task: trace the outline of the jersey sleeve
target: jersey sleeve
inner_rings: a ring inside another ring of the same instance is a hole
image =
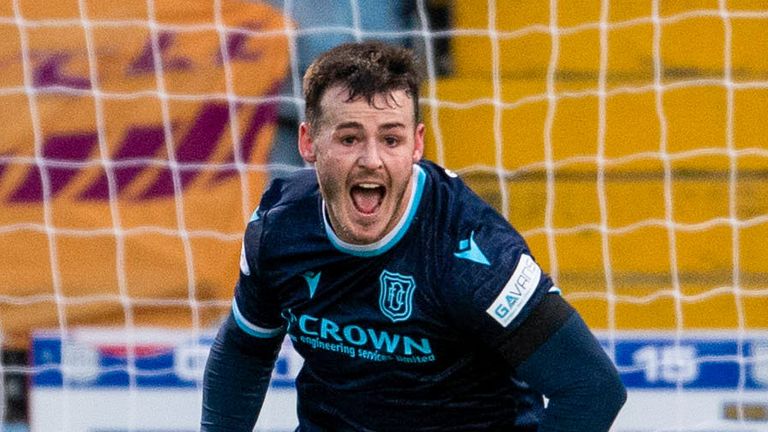
[[[257,208],[246,229],[241,250],[239,270],[239,276],[232,304],[232,314],[238,327],[246,333],[254,337],[263,338],[270,338],[282,335],[284,330],[284,321],[280,314],[280,308],[276,292],[261,276],[259,264],[259,250],[261,246],[262,236],[265,214]]]
[[[537,262],[521,235],[493,209],[478,198],[470,196],[465,202],[465,217],[455,224],[447,250],[444,254],[447,258],[444,288],[444,299],[447,311],[459,327],[489,346],[501,346],[509,339],[549,292],[560,292]]]

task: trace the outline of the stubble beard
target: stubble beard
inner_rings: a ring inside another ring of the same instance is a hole
[[[355,232],[355,228],[360,228],[364,230],[368,226],[360,224],[354,222],[354,205],[351,201],[345,183],[338,184],[334,181],[328,181],[318,174],[318,182],[322,197],[325,202],[329,221],[336,235],[345,242],[353,244],[369,244],[380,240],[392,230],[402,216],[407,203],[406,196],[412,175],[410,172],[405,179],[402,187],[394,190],[394,184],[388,189],[386,200],[392,200],[393,205],[390,213],[386,215],[379,215],[379,220],[382,218],[386,219],[384,226],[370,238],[361,238]]]

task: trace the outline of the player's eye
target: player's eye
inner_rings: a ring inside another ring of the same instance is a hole
[[[385,142],[387,146],[393,147],[399,144],[401,140],[397,137],[393,136],[387,136],[384,138],[384,142]]]
[[[345,135],[340,138],[340,141],[342,144],[350,146],[355,144],[358,138],[354,135]]]

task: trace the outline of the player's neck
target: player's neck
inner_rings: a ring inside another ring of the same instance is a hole
[[[330,214],[327,204],[323,199],[323,217],[327,235],[333,244],[339,249],[345,252],[367,256],[373,254],[382,253],[398,242],[409,227],[419,203],[426,175],[422,168],[414,164],[412,176],[395,213],[382,236],[373,241],[365,242],[356,241],[345,234],[344,228]]]

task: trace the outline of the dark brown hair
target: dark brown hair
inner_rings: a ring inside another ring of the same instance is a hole
[[[373,107],[375,97],[382,94],[387,95],[393,91],[402,90],[413,100],[415,121],[419,121],[419,88],[422,75],[419,64],[412,52],[404,48],[375,41],[342,44],[320,55],[307,69],[303,81],[306,121],[313,126],[317,126],[322,116],[320,103],[324,93],[329,88],[340,84],[349,91],[348,103],[363,97]]]

